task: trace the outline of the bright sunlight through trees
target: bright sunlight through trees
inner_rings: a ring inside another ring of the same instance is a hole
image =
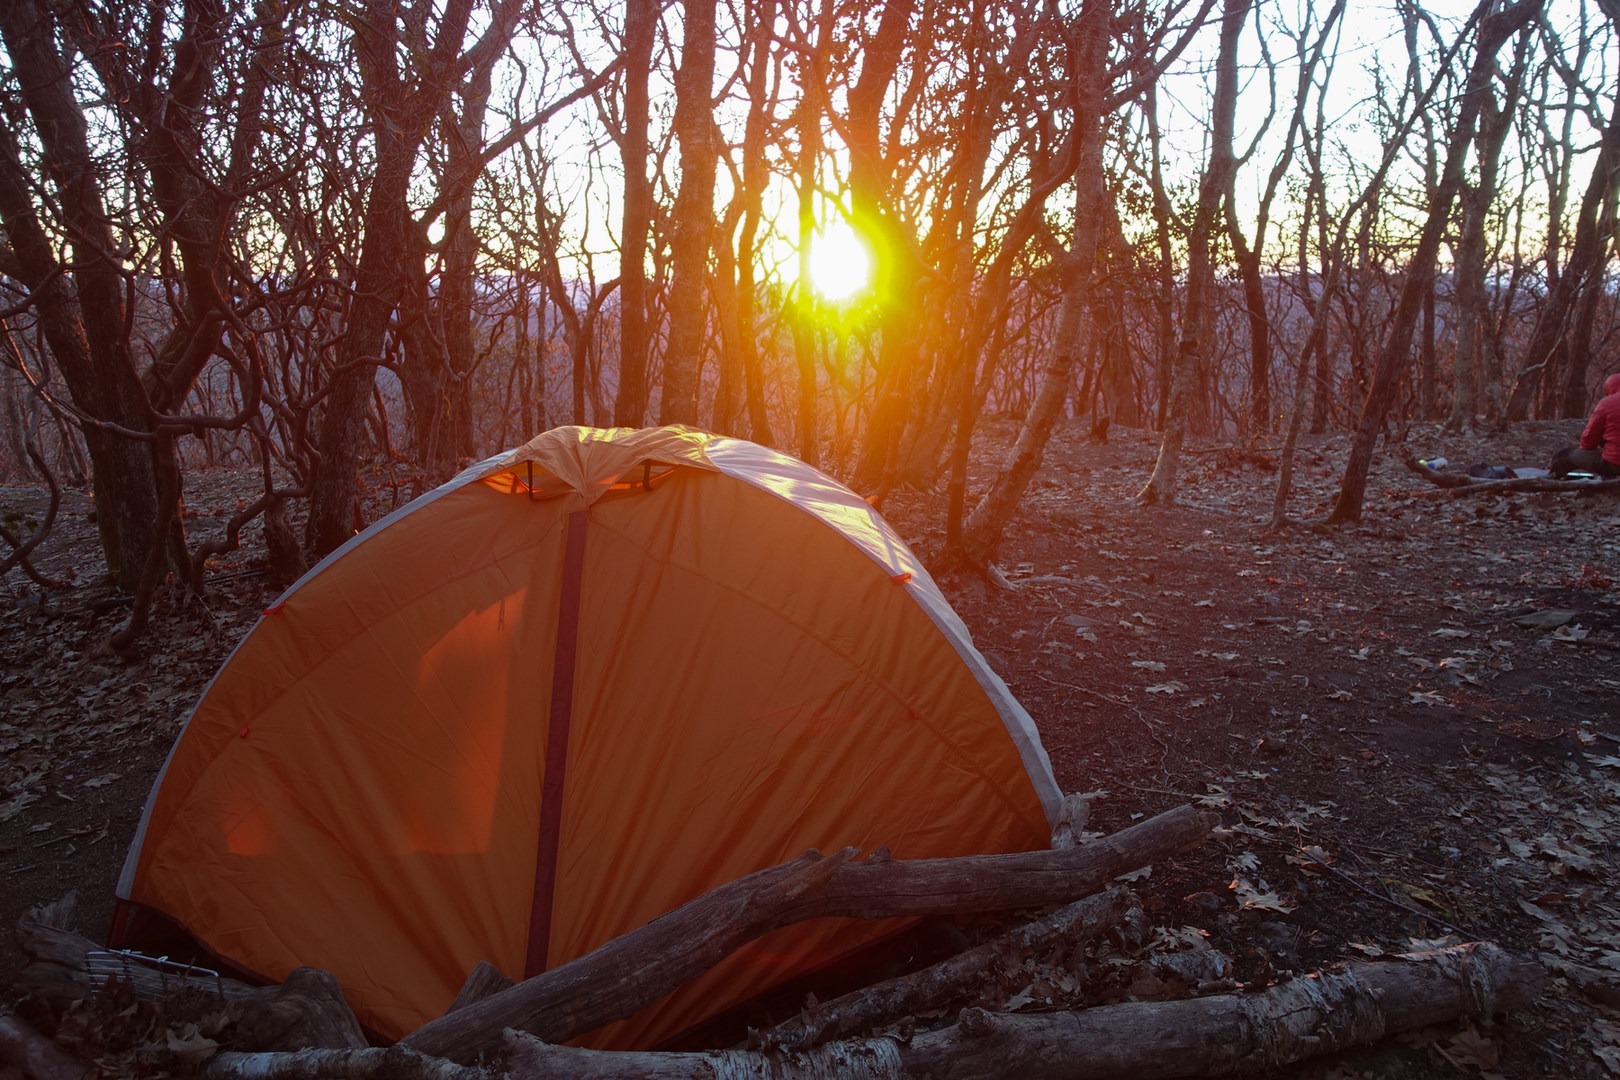
[[[812,239],[809,261],[810,284],[817,294],[828,301],[842,301],[854,297],[870,284],[872,273],[871,257],[867,246],[851,226],[842,221],[835,221],[823,227]]]

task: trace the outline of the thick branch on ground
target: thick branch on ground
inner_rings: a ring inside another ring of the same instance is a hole
[[[1620,493],[1620,479],[1606,480],[1563,480],[1545,476],[1494,480],[1442,473],[1409,457],[1403,459],[1406,467],[1432,484],[1445,490],[1450,498],[1485,494],[1515,492],[1579,492],[1613,494]]]
[[[292,1050],[307,1047],[362,1047],[368,1044],[333,975],[317,968],[296,968],[281,986],[257,987],[227,978],[150,965],[102,947],[65,928],[72,914],[72,894],[55,904],[31,909],[19,920],[16,934],[19,946],[30,961],[17,980],[24,987],[59,1006],[95,995],[113,977],[129,985],[137,1000],[159,1001],[186,991],[219,998],[230,1006],[241,1042],[271,1050]]]
[[[1145,1080],[1263,1073],[1306,1058],[1379,1041],[1392,1033],[1465,1018],[1483,1019],[1530,1005],[1546,981],[1539,965],[1485,942],[1305,976],[1254,995],[1223,995],[1169,1002],[1132,1003],[1067,1012],[1006,1015],[967,1008],[954,1026],[916,1036],[904,1043],[888,1038],[840,1042],[780,1058],[749,1051],[697,1053],[606,1052],[551,1045],[515,1032],[508,1036],[506,1063],[511,1080],[563,1075],[590,1080],[686,1080],[769,1075],[780,1080],[832,1076],[855,1080],[927,1077],[942,1080],[1010,1076],[1031,1080]]]
[[[765,1047],[797,1050],[890,1023],[945,1004],[971,990],[1000,957],[1045,950],[1059,943],[1078,942],[1096,938],[1123,919],[1133,900],[1126,890],[1117,887],[1105,893],[1083,899],[1019,927],[991,941],[912,974],[892,979],[808,1008],[801,1015],[764,1033]]]
[[[480,961],[469,974],[463,986],[446,1011],[453,1012],[513,986],[514,982],[488,961]]]
[[[290,1053],[254,1053],[224,1052],[210,1060],[203,1074],[209,1080],[490,1080],[495,1074],[482,1068],[458,1065],[396,1046],[387,1048],[341,1049],[307,1049]]]
[[[928,860],[853,860],[854,848],[826,857],[814,852],[726,884],[576,960],[429,1023],[402,1041],[416,1050],[465,1062],[496,1046],[504,1029],[517,1028],[557,1043],[633,1014],[709,968],[743,945],[772,930],[814,917],[883,918],[992,912],[1065,903],[1096,891],[1120,874],[1197,846],[1215,825],[1216,816],[1181,806],[1121,832],[1074,849]]]
[[[18,1075],[36,1080],[92,1080],[100,1074],[94,1067],[69,1055],[22,1020],[9,1007],[0,1007],[0,1075]]]

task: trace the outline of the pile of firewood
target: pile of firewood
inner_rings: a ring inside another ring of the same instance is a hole
[[[258,987],[118,957],[65,928],[70,904],[32,910],[17,929],[30,963],[21,979],[24,1004],[0,1010],[0,1066],[40,1080],[118,1075],[280,1078],[699,1077],[1188,1077],[1253,1072],[1383,1039],[1398,1031],[1466,1018],[1482,1020],[1529,1005],[1543,979],[1539,965],[1484,942],[1318,972],[1251,993],[1234,986],[1228,963],[1207,947],[1145,960],[1185,998],[1087,1006],[1082,972],[1094,950],[1142,951],[1145,923],[1133,896],[1114,880],[1201,844],[1217,823],[1211,815],[1185,806],[1080,845],[1074,818],[1060,826],[1049,851],[929,860],[812,852],[718,888],[586,956],[514,985],[488,965],[477,967],[449,1010],[390,1048],[370,1047],[329,973],[300,968],[280,986]],[[936,964],[824,1002],[810,1001],[787,1021],[750,1033],[742,1046],[698,1052],[595,1051],[561,1044],[651,1004],[741,946],[776,928],[809,918],[952,916],[1052,908],[1056,909]],[[985,994],[1012,966],[1031,982],[1020,993]]]

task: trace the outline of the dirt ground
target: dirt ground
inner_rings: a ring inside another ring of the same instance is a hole
[[[1497,1027],[1429,1030],[1281,1073],[1291,1077],[1604,1077],[1620,1070],[1620,902],[1613,834],[1620,816],[1620,498],[1558,493],[1450,497],[1400,466],[1400,452],[1470,464],[1540,465],[1579,431],[1578,423],[1521,425],[1504,434],[1459,438],[1420,425],[1378,454],[1361,525],[1268,531],[1278,449],[1195,444],[1184,459],[1179,503],[1146,509],[1135,502],[1157,450],[1148,433],[1117,430],[1100,446],[1075,427],[1058,435],[1001,551],[1008,589],[950,576],[941,581],[983,650],[1036,719],[1064,790],[1095,793],[1091,829],[1108,832],[1188,800],[1219,809],[1225,824],[1212,842],[1134,882],[1155,924],[1199,937],[1232,959],[1234,978],[1250,988],[1333,963],[1482,938],[1541,958],[1551,978],[1537,1006]],[[120,663],[102,648],[127,611],[98,577],[84,495],[70,494],[38,568],[78,584],[46,595],[14,571],[0,585],[0,922],[12,927],[24,907],[78,890],[81,929],[94,936],[106,928],[115,880],[149,787],[193,699],[273,594],[252,570],[263,561],[258,540],[213,568],[207,607],[162,607],[141,662]],[[1320,522],[1337,488],[1347,440],[1336,437],[1303,441],[1291,517]],[[941,545],[943,494],[905,488],[883,509],[926,561]],[[251,493],[251,480],[210,472],[188,489],[192,535],[211,535]],[[44,511],[40,490],[0,488],[0,514],[19,529]],[[1013,433],[1011,424],[987,424],[975,479],[982,483]],[[0,982],[9,984],[21,960],[9,938],[0,948]]]

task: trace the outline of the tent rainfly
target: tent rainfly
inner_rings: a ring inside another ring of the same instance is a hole
[[[284,592],[227,660],[190,716],[151,794],[119,883],[113,945],[141,945],[143,925],[176,927],[235,969],[277,981],[302,964],[331,970],[363,1024],[382,1038],[398,1038],[443,1012],[472,968],[485,959],[516,981],[579,956],[714,887],[814,848],[889,846],[898,859],[1044,848],[1061,796],[1032,721],[988,665],[918,559],[863,499],[804,463],[750,442],[680,428],[608,429],[565,427],[480,463],[364,530]],[[775,931],[660,1002],[581,1041],[602,1047],[652,1047],[760,993],[868,944],[895,926],[825,918]]]

